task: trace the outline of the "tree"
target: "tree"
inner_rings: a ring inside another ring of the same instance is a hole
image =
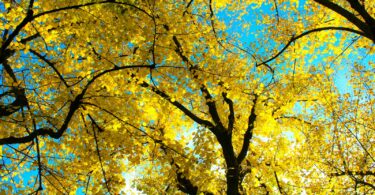
[[[150,194],[160,193],[215,194],[277,193],[284,194],[303,192],[311,193],[332,191],[370,193],[374,191],[374,183],[373,114],[373,63],[365,58],[352,58],[364,51],[369,58],[373,56],[371,45],[374,40],[374,6],[366,1],[333,2],[329,1],[303,2],[296,1],[250,2],[198,0],[183,1],[93,0],[50,2],[52,1],[3,1],[1,56],[2,69],[0,115],[0,143],[2,147],[2,189],[9,193],[38,193],[43,190],[64,194],[79,192],[98,194],[119,194],[126,184],[123,174],[138,167],[134,187]],[[355,64],[349,82],[353,84],[350,93],[343,94],[333,74],[340,63]],[[250,8],[256,11],[268,11],[256,15],[261,28],[254,30],[250,29],[258,22],[245,19]],[[241,25],[241,32],[248,32],[253,35],[230,33],[235,27]]]

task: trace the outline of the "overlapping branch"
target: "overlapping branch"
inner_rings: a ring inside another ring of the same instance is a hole
[[[208,128],[212,128],[213,126],[213,124],[209,121],[201,118],[196,115],[183,105],[177,101],[175,100],[172,101],[172,98],[166,93],[155,87],[150,85],[146,82],[144,82],[139,85],[145,88],[149,89],[161,97],[169,102],[184,113],[185,114],[194,121],[201,125],[206,127]]]
[[[95,127],[97,128],[99,132],[104,130],[102,130],[102,129],[92,117],[89,113],[88,116],[90,119],[92,123],[92,127],[95,143],[96,150],[99,161],[101,168],[105,185],[109,194],[111,194],[111,191],[109,186],[109,182],[106,176],[106,174],[105,170],[103,166],[103,163],[102,158],[100,152],[98,140],[96,132]]]
[[[344,17],[362,31],[362,34],[356,33],[358,34],[366,37],[373,41],[375,44],[375,19],[371,17],[371,16],[358,1],[359,0],[348,0],[352,8],[356,11],[364,18],[365,22],[364,22],[360,19],[354,14],[340,6],[334,3],[329,0],[313,0],[320,4],[330,9],[340,15]]]
[[[272,57],[268,59],[257,65],[258,66],[265,65],[269,62],[272,61],[278,57],[294,42],[301,38],[313,33],[317,32],[330,30],[345,31],[349,32],[354,33],[367,38],[371,40],[375,43],[375,20],[365,9],[357,0],[348,0],[353,9],[359,13],[363,17],[366,22],[364,22],[360,19],[354,14],[340,6],[328,0],[313,0],[316,2],[328,8],[337,13],[345,18],[361,30],[357,30],[347,27],[337,27],[333,26],[316,28],[304,32],[296,36],[294,34],[291,38],[281,50]]]
[[[0,141],[0,145],[8,144],[25,143],[30,142],[35,138],[38,136],[48,136],[55,139],[59,139],[64,133],[68,127],[69,124],[74,114],[80,107],[82,103],[83,98],[90,86],[92,84],[98,79],[104,75],[105,75],[111,72],[127,69],[138,68],[148,68],[151,66],[149,65],[128,65],[130,66],[114,67],[114,68],[103,71],[96,75],[90,80],[87,83],[80,94],[76,96],[74,100],[71,103],[67,114],[61,127],[56,131],[52,129],[44,127],[40,128],[25,136],[21,137],[16,137],[12,136],[5,138],[1,138]]]
[[[216,107],[216,104],[207,88],[204,84],[200,84],[200,89],[206,101],[206,105],[208,106],[209,112],[214,122],[219,129],[224,129],[224,126],[223,126]],[[197,80],[197,66],[190,63],[189,59],[183,53],[182,47],[176,36],[173,36],[173,40],[175,44],[176,48],[175,51],[188,66],[189,71],[193,74],[193,78]],[[219,133],[217,132],[216,132],[218,128],[215,128],[216,129],[214,133]]]
[[[312,29],[304,32],[296,36],[293,35],[291,38],[283,48],[272,57],[258,64],[256,64],[257,67],[263,65],[265,65],[270,62],[274,60],[280,56],[290,45],[299,39],[304,37],[312,33],[323,31],[331,30],[346,31],[354,33],[367,37],[363,32],[355,30],[350,28],[344,27],[322,27],[320,28]]]

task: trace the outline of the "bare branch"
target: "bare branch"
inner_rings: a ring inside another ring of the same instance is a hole
[[[282,194],[283,194],[282,188],[279,181],[276,171],[274,171],[274,174],[278,188],[278,189],[281,195]]]
[[[279,23],[279,19],[280,17],[278,7],[277,0],[273,0],[275,8],[276,14],[277,23]]]
[[[60,79],[68,89],[70,87],[65,80],[61,74],[57,69],[55,66],[55,64],[49,60],[44,56],[43,56],[39,53],[36,51],[32,49],[30,49],[31,54],[32,53],[47,64],[49,66],[53,69]]]
[[[105,184],[109,194],[111,194],[111,191],[109,187],[109,181],[107,179],[105,170],[103,166],[103,162],[101,156],[99,147],[97,135],[95,130],[95,126],[99,132],[101,128],[91,116],[89,113],[88,116],[90,119],[93,125],[92,124],[93,129],[92,127],[95,142],[96,150],[97,154],[100,164],[104,180]]]

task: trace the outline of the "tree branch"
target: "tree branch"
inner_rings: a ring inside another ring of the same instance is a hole
[[[78,9],[84,7],[95,5],[110,3],[116,4],[125,5],[135,8],[135,9],[140,11],[145,14],[149,17],[152,18],[152,17],[148,12],[141,8],[129,3],[123,2],[117,2],[114,0],[105,0],[107,1],[93,2],[77,5],[69,6],[55,9],[47,11],[37,14],[33,17],[34,19],[47,14],[55,13],[61,11],[73,9]]]
[[[313,0],[316,2],[330,9],[340,15],[344,17],[364,32],[368,31],[367,30],[366,24],[359,19],[352,13],[338,5],[334,3],[329,0]]]
[[[84,102],[81,104],[92,106],[99,109],[110,115],[119,121],[125,124],[130,126],[148,137],[155,143],[159,144],[168,149],[174,152],[184,158],[189,159],[187,158],[189,157],[182,153],[162,142],[162,140],[157,139],[153,137],[145,131],[139,128],[134,125],[123,120],[118,116],[110,111],[95,104],[93,104],[88,102]],[[147,128],[151,128],[151,129],[153,128],[149,127]],[[130,133],[129,130],[128,132]]]
[[[187,194],[195,195],[198,194],[198,190],[199,190],[198,186],[194,185],[190,179],[185,176],[183,172],[180,171],[180,167],[174,160],[172,156],[172,159],[170,163],[171,165],[176,167],[177,171],[176,169],[177,183],[178,181],[177,187],[179,190]],[[202,193],[205,195],[214,195],[210,192],[202,191],[199,192]],[[165,150],[162,148],[165,153],[166,154],[167,154]]]
[[[278,189],[281,195],[282,194],[283,194],[281,185],[280,184],[276,171],[274,171],[274,174],[278,188]]]
[[[173,159],[172,160],[171,164],[175,166],[177,168],[176,172],[177,180],[178,184],[177,185],[178,189],[183,192],[189,194],[197,194],[198,192],[198,187],[193,184],[192,183],[186,176],[184,176],[182,172],[178,170],[180,169],[179,165],[175,163]]]
[[[228,105],[230,113],[229,112],[228,119],[228,132],[231,134],[233,130],[234,124],[235,122],[233,101],[227,97],[227,93],[225,92],[223,92],[222,95],[224,99],[224,100]]]
[[[216,30],[214,20],[214,15],[215,17],[214,12],[212,6],[212,0],[209,0],[209,4],[210,16],[210,21],[213,32],[216,40],[219,45],[227,51],[230,52],[232,52],[225,48],[218,36]]]
[[[215,124],[219,127],[221,127],[218,129],[224,129],[224,126],[223,126],[218,113],[217,110],[215,102],[212,97],[208,90],[204,84],[201,84],[200,89],[206,101],[206,105],[208,106],[209,112]],[[176,46],[175,52],[179,55],[184,62],[189,66],[189,71],[193,74],[193,78],[196,79],[197,79],[197,74],[196,69],[197,71],[197,66],[190,63],[189,59],[183,53],[182,47],[176,36],[173,36],[173,40]],[[213,132],[216,133],[218,132]]]
[[[46,57],[41,55],[41,54],[36,51],[32,49],[30,49],[30,52],[36,56],[43,61],[49,66],[53,69],[60,79],[68,89],[70,87],[65,80],[61,74],[57,69],[55,66],[55,64],[47,59]]]
[[[1,138],[0,141],[0,145],[9,144],[15,144],[26,143],[31,141],[38,136],[48,136],[55,139],[59,139],[63,134],[66,130],[75,112],[79,108],[82,103],[81,99],[82,100],[86,92],[92,83],[99,78],[104,75],[111,72],[121,70],[133,68],[148,68],[151,66],[149,65],[128,65],[130,66],[115,67],[111,69],[106,70],[96,75],[90,80],[88,82],[79,95],[77,95],[70,105],[68,113],[62,125],[58,131],[56,132],[49,128],[41,128],[33,132],[26,136],[20,137],[15,137],[11,136],[6,138]]]
[[[8,116],[16,112],[20,109],[28,104],[27,99],[25,95],[25,91],[23,88],[17,87],[12,87],[12,89],[5,93],[13,93],[15,97],[15,99],[11,104],[5,105],[4,105],[0,103],[0,117],[4,116]]]
[[[280,17],[278,7],[277,0],[273,0],[275,8],[276,14],[277,23],[279,23],[279,19]]]
[[[149,89],[158,95],[172,104],[181,111],[194,121],[201,125],[206,127],[208,128],[212,128],[213,126],[213,124],[209,121],[202,119],[196,115],[180,103],[177,101],[172,101],[172,99],[169,95],[155,87],[148,84],[149,83],[143,82],[143,83],[139,85],[143,87]]]
[[[370,26],[375,24],[375,20],[371,16],[366,10],[363,5],[360,4],[358,0],[348,0],[348,1],[353,9],[355,10],[361,15],[368,25],[370,25]]]
[[[262,65],[266,65],[268,62],[272,61],[278,57],[294,42],[303,37],[312,33],[317,32],[328,30],[338,30],[351,32],[368,38],[371,39],[371,37],[367,36],[367,35],[360,31],[355,30],[350,28],[342,27],[320,27],[322,28],[318,28],[306,31],[297,36],[292,36],[291,38],[285,46],[276,54],[272,57],[265,61],[259,64],[256,64],[257,67]]]
[[[313,125],[313,123],[309,121],[307,121],[303,119],[299,118],[295,116],[279,116],[281,117],[276,117],[275,120],[280,119],[291,119],[296,120],[309,125]]]
[[[237,158],[238,162],[238,164],[242,164],[241,163],[245,158],[249,148],[251,138],[252,139],[254,124],[255,121],[257,116],[255,113],[255,109],[258,96],[256,94],[255,97],[253,101],[253,107],[252,107],[250,115],[248,119],[248,126],[244,136],[242,147],[242,148]]]
[[[330,176],[343,176],[352,175],[367,176],[375,176],[375,171],[352,171],[348,170],[348,171],[341,172],[331,173]]]
[[[23,27],[24,27],[30,22],[33,20],[33,10],[29,7],[28,12],[27,10],[26,17],[20,22],[22,23],[18,24],[14,30],[3,43],[0,49],[0,63],[2,63],[4,59],[5,52],[7,48],[14,39],[19,33]],[[30,1],[30,2],[29,6],[31,6],[32,8],[33,2],[34,1]]]
[[[104,168],[103,165],[102,159],[100,153],[98,142],[98,140],[94,126],[100,131],[102,129],[91,116],[89,113],[88,116],[90,119],[93,125],[92,127],[95,143],[97,155],[99,160],[103,176],[105,184],[106,187],[109,194],[111,194],[111,191],[109,187],[109,182],[106,177],[106,173]]]

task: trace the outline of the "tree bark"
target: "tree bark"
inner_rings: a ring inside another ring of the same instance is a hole
[[[234,150],[231,138],[231,137],[232,136],[225,131],[224,132],[216,136],[222,148],[227,168],[226,173],[227,190],[227,194],[230,195],[235,195],[239,194],[239,166]]]

